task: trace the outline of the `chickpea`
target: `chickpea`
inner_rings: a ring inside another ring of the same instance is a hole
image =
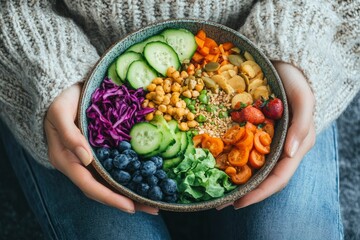
[[[172,120],[172,119],[171,115],[167,114],[165,114],[164,117],[165,120],[168,121]]]
[[[173,67],[169,67],[167,70],[166,74],[169,78],[172,74],[172,73],[176,71],[177,70]]]
[[[156,86],[156,84],[152,83],[147,86],[147,90],[151,92],[155,90]]]
[[[164,96],[158,95],[157,95],[154,100],[155,102],[159,104],[162,103],[162,102],[164,98]]]
[[[142,103],[142,107],[145,108],[148,106],[149,102],[148,98],[147,100],[146,98]]]
[[[189,128],[193,128],[197,126],[198,124],[199,123],[194,120],[190,120],[192,121],[187,121],[187,124]]]
[[[180,75],[179,71],[174,71],[171,75],[172,78],[175,79],[179,78],[180,76]]]
[[[187,72],[186,71],[182,71],[180,74],[181,78],[187,78],[189,76]]]
[[[196,91],[200,92],[202,89],[203,91],[204,85],[200,84],[196,84],[195,89]]]
[[[192,121],[190,120],[194,120],[195,116],[193,113],[189,112],[188,112],[186,118],[188,119],[186,120]]]
[[[155,103],[153,102],[149,102],[148,107],[151,108],[155,108]]]
[[[163,83],[163,79],[159,77],[156,78],[151,82],[157,85],[158,85]]]
[[[162,104],[167,105],[171,104],[170,103],[170,97],[166,95],[165,94]]]
[[[183,108],[176,108],[176,110],[175,110],[177,115],[180,117],[183,117],[184,115],[184,113],[185,109]]]
[[[196,98],[197,97],[201,94],[197,91],[195,90],[192,91],[192,96]]]
[[[176,82],[172,84],[171,89],[172,92],[180,92],[181,86],[179,83]]]
[[[182,91],[182,95],[185,97],[190,98],[192,97],[191,91],[190,93],[190,90],[187,90],[183,92]]]
[[[151,121],[153,119],[154,115],[153,113],[148,113],[145,117],[145,118],[147,121]]]
[[[164,84],[163,89],[165,93],[170,93],[171,91],[171,83],[168,83],[164,82]]]
[[[167,108],[167,112],[169,115],[173,115],[174,113],[174,108],[172,106],[168,106]]]
[[[164,113],[167,112],[167,107],[164,105],[162,104],[158,106],[158,110]]]
[[[155,91],[158,92],[164,92],[164,90],[162,86],[156,86],[156,87]]]
[[[174,107],[176,104],[179,100],[179,96],[175,95],[172,95],[171,100],[170,98],[170,102]]]
[[[180,77],[178,78],[176,78],[175,81],[176,83],[181,84],[182,84],[182,83],[184,80],[184,78]]]
[[[183,131],[188,131],[189,129],[188,124],[185,122],[181,122],[179,125],[179,129]]]
[[[156,110],[155,113],[155,115],[163,115],[163,112],[162,112],[158,110]]]

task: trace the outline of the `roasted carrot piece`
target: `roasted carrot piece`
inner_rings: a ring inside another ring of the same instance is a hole
[[[204,56],[205,56],[209,55],[210,49],[207,47],[205,46],[199,50],[199,53]]]
[[[200,62],[204,59],[204,55],[203,57],[200,53],[196,52],[195,52],[192,58],[195,62],[199,63]]]
[[[237,173],[233,175],[231,175],[231,179],[234,184],[243,184],[247,182],[251,177],[252,176],[252,172],[251,168],[247,165],[244,165],[244,166],[237,168]]]
[[[213,61],[214,62],[218,62],[220,54],[221,53],[218,53],[214,56]]]
[[[223,48],[225,51],[229,51],[230,49],[234,47],[234,44],[230,42],[226,42],[222,44]]]
[[[197,44],[200,49],[204,47],[205,41],[202,39],[196,36],[195,35],[195,40]]]
[[[220,53],[219,47],[217,46],[214,47],[210,49],[210,54],[216,54]]]
[[[207,37],[206,39],[205,37],[205,42],[204,46],[209,47],[207,48],[211,49],[218,46],[219,45],[215,42],[216,41],[212,39]]]
[[[260,138],[270,138],[269,134],[263,131],[258,131],[255,133],[254,140],[254,146],[257,151],[263,154],[267,154],[270,153],[270,145],[264,145],[260,140]],[[269,136],[264,136],[264,135],[268,135]]]
[[[206,38],[206,34],[204,30],[202,28],[201,31],[200,29],[196,35],[196,37],[201,38],[199,39],[205,40]]]
[[[207,60],[209,62],[213,61],[214,57],[214,55],[210,54],[209,54],[205,56],[205,60]]]
[[[249,158],[249,163],[253,168],[258,169],[262,167],[265,163],[265,155],[259,152],[254,148],[253,148],[250,153]]]

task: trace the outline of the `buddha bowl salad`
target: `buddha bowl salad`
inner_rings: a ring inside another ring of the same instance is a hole
[[[153,200],[174,203],[194,203],[221,197],[238,186],[247,182],[255,172],[265,164],[265,157],[270,151],[270,146],[274,133],[275,121],[282,117],[283,109],[282,101],[273,94],[261,69],[252,56],[230,42],[218,43],[206,35],[206,31],[200,30],[195,35],[185,29],[168,29],[160,33],[132,46],[115,60],[108,69],[108,73],[101,85],[92,95],[91,104],[87,111],[89,140],[104,168],[110,173],[114,180],[140,195]]]

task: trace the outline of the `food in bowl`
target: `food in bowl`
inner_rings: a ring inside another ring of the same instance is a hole
[[[281,119],[284,109],[282,101],[273,93],[261,68],[251,54],[230,42],[216,42],[201,28],[195,34],[184,28],[169,28],[130,47],[116,58],[109,67],[100,87],[92,94],[91,103],[86,112],[88,121],[88,138],[91,145],[95,150],[97,158],[115,181],[141,196],[156,201],[181,204],[201,202],[219,198],[247,182],[265,163],[267,154],[271,152],[270,146],[274,135],[276,121]]]

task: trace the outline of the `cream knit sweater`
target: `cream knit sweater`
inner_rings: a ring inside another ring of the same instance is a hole
[[[360,88],[360,0],[337,1],[265,0],[261,1],[239,0],[76,0],[13,0],[0,2],[0,117],[11,129],[21,144],[42,164],[49,166],[46,142],[44,135],[43,122],[47,109],[56,96],[64,89],[83,79],[107,47],[126,34],[156,21],[172,18],[182,18],[186,17],[210,20],[224,24],[238,30],[258,45],[270,59],[292,63],[303,71],[316,97],[315,121],[318,133],[341,114]]]

